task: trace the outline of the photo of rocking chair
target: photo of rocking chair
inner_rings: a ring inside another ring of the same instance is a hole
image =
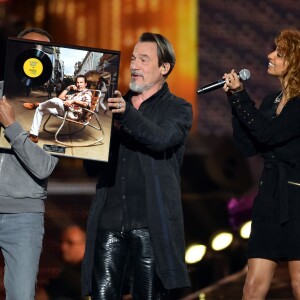
[[[101,92],[100,90],[91,90],[92,94],[92,101],[90,109],[82,107],[85,112],[80,120],[75,120],[68,118],[68,110],[66,110],[64,116],[62,116],[51,114],[48,117],[43,126],[43,130],[48,133],[54,134],[55,143],[56,142],[65,146],[70,147],[86,147],[101,144],[101,142],[104,138],[104,132],[102,127],[98,116],[95,110],[100,100]],[[86,143],[78,143],[78,145],[74,145],[74,143],[70,142],[66,142],[59,139],[59,136],[73,135],[78,133],[84,130],[87,126],[93,128],[97,134],[97,137],[93,141]],[[46,128],[48,122],[52,116],[62,120],[62,124],[59,127],[57,131],[52,131]],[[73,124],[77,124],[73,127],[80,127],[80,128],[68,133],[63,133],[61,132],[64,127],[66,123]],[[94,124],[90,123],[93,121]]]

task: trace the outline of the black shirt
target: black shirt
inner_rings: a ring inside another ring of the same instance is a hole
[[[141,150],[139,144],[129,135],[122,130],[118,130],[114,138],[118,138],[120,142],[117,166],[117,170],[114,184],[108,188],[107,200],[106,201],[99,220],[98,228],[101,229],[126,232],[136,229],[148,228],[147,215],[146,211],[145,182],[141,164],[138,155],[138,151]],[[128,101],[127,105],[131,105]]]

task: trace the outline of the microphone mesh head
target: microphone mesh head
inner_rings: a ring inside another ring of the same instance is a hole
[[[242,80],[246,80],[250,78],[250,74],[251,75],[249,70],[247,69],[243,69],[239,72],[239,76]]]

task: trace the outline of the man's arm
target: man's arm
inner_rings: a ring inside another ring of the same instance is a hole
[[[64,90],[63,90],[58,97],[59,98],[63,100],[65,100],[68,92],[69,92],[68,88]]]
[[[76,97],[69,99],[64,102],[64,105],[69,106],[70,106],[73,104],[86,108],[89,108],[91,105],[92,99],[92,95],[90,91],[89,92],[83,91],[85,92],[79,92],[82,94]],[[77,99],[74,99],[75,98]]]
[[[70,100],[66,100],[64,103],[65,106],[71,106],[73,104],[86,108],[90,106],[88,102],[79,100],[69,99]]]
[[[72,90],[76,91],[77,89],[76,85],[71,85],[67,87],[60,93],[61,94],[57,97],[63,100],[65,100],[67,95],[70,91],[71,90]]]
[[[36,177],[40,179],[45,179],[51,174],[55,167],[59,159],[55,157],[46,152],[28,138],[28,134],[20,125],[15,119],[15,115],[12,107],[4,96],[0,102],[0,122],[5,129],[4,132],[6,137],[10,143],[13,150],[17,156],[22,162],[27,169]]]
[[[82,100],[75,100],[75,102],[74,103],[80,106],[87,108],[91,107],[92,99],[92,95],[91,91],[87,91],[89,92],[84,92],[83,97],[82,95]]]

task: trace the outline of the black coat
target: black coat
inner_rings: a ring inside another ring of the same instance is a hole
[[[129,134],[143,146],[143,151],[138,152],[139,159],[144,173],[146,190],[147,218],[156,261],[156,271],[166,289],[185,287],[190,285],[186,266],[184,260],[185,249],[180,182],[180,168],[182,163],[186,139],[192,124],[192,107],[188,102],[171,94],[166,83],[161,90],[147,100],[143,102],[139,110],[134,109],[132,105],[127,104],[125,113],[120,117],[121,128]],[[96,196],[92,204],[89,215],[87,229],[87,242],[82,275],[82,283],[83,295],[90,295],[91,287],[94,252],[94,245],[97,232],[97,225],[99,216],[106,200],[107,186],[110,179],[99,175],[96,192]],[[108,168],[114,168],[118,155],[114,155],[118,142],[113,141]],[[130,92],[124,97],[127,102],[131,101],[132,94]]]
[[[259,183],[259,191],[254,203],[252,217],[252,227],[248,250],[248,258],[255,257],[273,259],[300,259],[300,174],[300,97],[296,97],[289,100],[278,116],[276,114],[277,105],[275,100],[278,92],[264,98],[258,110],[245,90],[228,97],[233,113],[233,132],[235,144],[247,157],[260,153],[264,161],[264,168]]]

